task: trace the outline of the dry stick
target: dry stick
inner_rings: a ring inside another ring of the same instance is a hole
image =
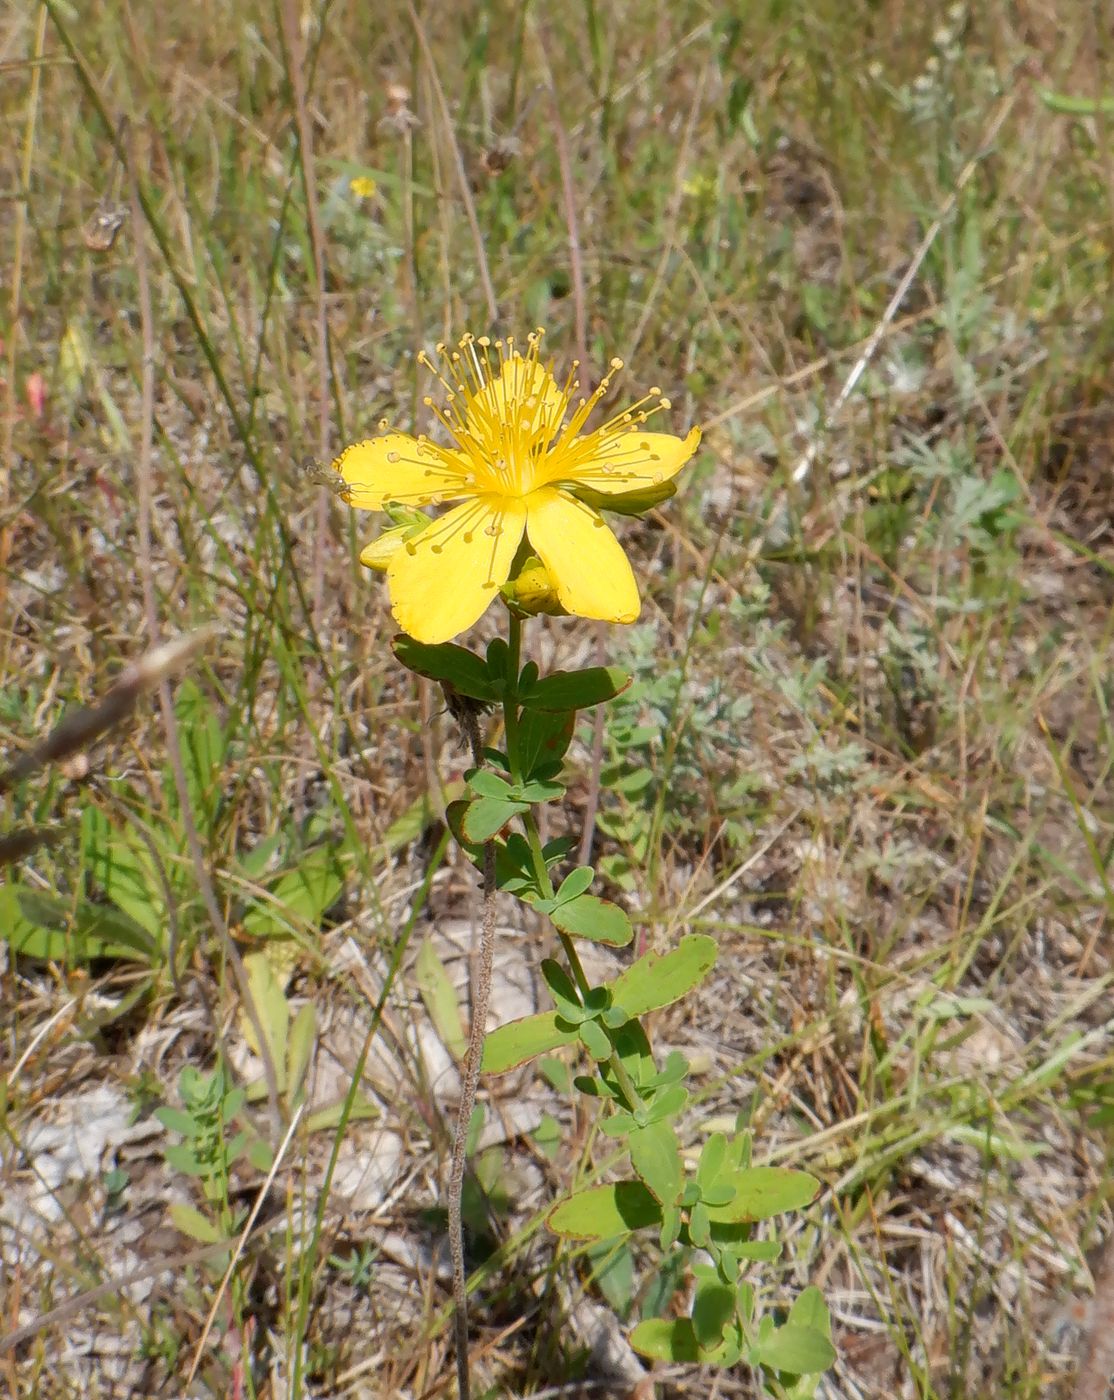
[[[0,604],[6,592],[7,567],[10,555],[12,525],[4,518],[11,494],[10,477],[13,459],[18,331],[21,301],[23,255],[27,221],[27,211],[42,70],[40,62],[44,52],[47,11],[45,5],[40,5],[32,55],[32,65],[24,141],[15,209],[9,309],[9,328],[3,440],[0,455]]]
[[[134,133],[127,154],[130,211],[136,266],[142,342],[141,423],[137,466],[138,510],[137,526],[139,565],[147,629],[151,641],[156,643],[160,632],[151,554],[152,468],[155,344],[144,226],[136,169]],[[165,678],[159,681],[157,691],[173,778],[191,861],[207,913],[233,971],[262,1058],[271,1113],[276,1132],[282,1128],[277,1078],[271,1052],[240,955],[234,944],[218,902],[200,842],[182,760],[179,731],[169,684]]]
[[[317,450],[322,462],[328,461],[330,453],[330,419],[329,410],[330,364],[326,307],[324,244],[318,206],[312,126],[308,118],[306,90],[296,0],[282,0],[281,13],[289,81],[293,92],[304,194],[316,285],[316,353],[319,405]],[[314,615],[319,625],[324,593],[324,572],[329,512],[329,492],[320,487],[318,493],[312,574],[312,599]]]
[[[905,298],[927,254],[956,205],[963,190],[986,155],[1017,100],[1020,89],[1016,89],[1002,100],[983,134],[974,153],[962,170],[952,190],[918,246],[892,297],[816,435],[792,472],[791,482],[798,485],[806,479],[816,460],[823,435],[829,431],[875,355],[882,340]]]
[[[460,197],[465,209],[474,242],[479,272],[486,299],[488,313],[493,326],[498,318],[498,305],[490,275],[484,244],[461,150],[452,122],[452,118],[426,33],[412,0],[407,0],[407,6],[438,103],[451,147],[460,190]]]
[[[471,991],[471,1020],[451,1155],[448,1192],[448,1224],[454,1306],[454,1338],[459,1400],[470,1400],[467,1298],[462,1215],[462,1200],[469,1128],[475,1102],[482,1061],[492,975],[495,937],[495,849],[493,841],[484,844],[481,927],[478,965]],[[483,748],[478,719],[470,709],[464,709],[460,715],[476,767],[484,765]]]

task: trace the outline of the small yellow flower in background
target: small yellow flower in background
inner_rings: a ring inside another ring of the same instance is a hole
[[[386,572],[394,617],[402,630],[421,642],[438,643],[456,636],[478,620],[509,578],[524,540],[545,567],[562,609],[571,614],[621,623],[633,622],[641,612],[638,589],[627,557],[596,507],[629,511],[671,493],[667,484],[696,451],[701,432],[693,428],[685,438],[644,430],[649,416],[671,406],[656,387],[629,409],[588,433],[584,425],[623,364],[616,359],[592,396],[577,398],[576,366],[562,387],[540,362],[541,330],[529,335],[525,354],[513,342],[464,335],[456,349],[438,346],[439,364],[421,354],[419,361],[434,372],[446,396],[443,407],[425,400],[451,439],[451,447],[395,431],[348,447],[332,465],[345,484],[341,494],[354,507],[373,510],[461,503],[407,539],[394,536]],[[382,563],[375,542],[361,558],[373,567]]]
[[[374,179],[364,176],[352,177],[349,183],[349,192],[358,199],[370,199],[377,193],[377,184]]]

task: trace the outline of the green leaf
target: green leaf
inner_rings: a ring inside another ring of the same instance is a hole
[[[172,1222],[181,1233],[203,1244],[216,1243],[225,1238],[217,1226],[194,1207],[184,1203],[176,1202],[169,1206],[168,1212]]]
[[[542,710],[527,709],[523,711],[519,728],[518,741],[519,756],[523,772],[529,780],[538,769],[546,773],[558,771],[575,731],[575,712],[549,712]]]
[[[705,935],[689,935],[682,939],[676,948],[663,956],[653,952],[647,953],[611,984],[614,1004],[621,1006],[633,1018],[676,1002],[700,983],[714,964],[717,951],[716,941]]]
[[[786,1211],[803,1208],[814,1199],[820,1188],[820,1182],[808,1173],[786,1168],[768,1167],[753,1167],[736,1173],[728,1179],[735,1185],[735,1196],[728,1204],[709,1208],[708,1214],[712,1222],[733,1223],[766,1219]]]
[[[266,1039],[268,1054],[274,1068],[280,1092],[285,1092],[286,1044],[290,1015],[284,989],[279,980],[271,960],[263,951],[245,954],[243,960],[252,1002]],[[245,1016],[243,1027],[245,1038],[257,1055],[261,1050],[256,1043],[256,1030],[250,1019]]]
[[[490,839],[518,814],[528,810],[528,805],[521,802],[495,797],[483,797],[470,803],[461,823],[462,833],[469,842],[482,843]]]
[[[313,1002],[307,1002],[299,1008],[290,1027],[287,1043],[287,1079],[288,1091],[292,1097],[301,1090],[309,1065],[315,1037],[315,1008]]]
[[[246,932],[257,939],[307,931],[318,932],[325,913],[339,898],[344,888],[345,879],[342,853],[332,846],[317,846],[303,853],[298,859],[297,866],[282,873],[268,885],[266,897],[256,897],[241,921]]]
[[[477,770],[473,770],[468,778],[468,787],[479,797],[506,798],[512,791],[511,784],[499,775],[490,769],[483,768]]]
[[[694,1330],[698,1344],[702,1349],[715,1348],[722,1344],[725,1330],[735,1317],[735,1294],[733,1289],[717,1280],[705,1280],[698,1284],[691,1314]]]
[[[612,699],[628,688],[631,683],[631,677],[619,667],[592,667],[579,671],[556,671],[540,679],[519,697],[525,708],[561,713],[594,706]]]
[[[556,893],[557,902],[562,903],[574,899],[585,892],[590,887],[594,874],[593,868],[589,866],[577,866],[565,877]]]
[[[167,1104],[154,1109],[153,1116],[169,1130],[177,1133],[185,1138],[199,1137],[203,1128],[190,1114]]]
[[[427,937],[423,942],[418,954],[415,971],[420,994],[432,1021],[443,1043],[458,1060],[463,1059],[467,1046],[467,1039],[460,1012],[456,991],[442,962],[437,955],[432,940]]]
[[[820,1288],[808,1285],[801,1293],[794,1302],[790,1310],[788,1322],[818,1332],[829,1340],[831,1336],[831,1321],[829,1309]]]
[[[165,896],[150,854],[133,833],[115,831],[107,816],[96,807],[88,806],[82,814],[81,826],[82,853],[89,876],[106,897],[146,931],[156,943],[161,942],[167,923]],[[174,853],[163,850],[164,865],[169,869],[174,867]]]
[[[663,1206],[672,1206],[680,1196],[684,1175],[680,1151],[676,1135],[671,1125],[662,1121],[631,1131],[628,1142],[632,1165],[640,1178]]]
[[[0,885],[0,936],[15,953],[38,959],[81,965],[100,958],[137,959],[150,965],[157,962],[158,951],[149,933],[120,909],[84,901],[74,906],[71,901],[51,892],[29,889],[18,884]]]
[[[662,1216],[661,1207],[647,1187],[640,1180],[600,1186],[579,1192],[556,1206],[547,1216],[547,1224],[554,1233],[569,1238],[606,1239],[627,1234],[649,1226],[660,1227]]]
[[[179,743],[189,798],[194,813],[203,820],[205,831],[212,825],[222,792],[221,771],[226,750],[225,738],[211,700],[192,677],[187,676],[179,684],[175,705],[179,734]],[[173,783],[167,781],[167,791],[174,792]]]
[[[598,896],[583,894],[578,897],[559,904],[548,915],[558,929],[569,935],[616,947],[625,946],[633,939],[633,930],[627,915],[619,906]],[[629,1016],[632,1014],[624,1002],[623,1009]]]
[[[449,643],[434,645],[423,644],[402,633],[392,639],[392,649],[400,663],[420,676],[451,686],[458,693],[484,702],[496,703],[502,700],[505,686],[492,677],[486,661],[463,647]]]
[[[834,1363],[836,1354],[831,1342],[821,1332],[789,1322],[774,1330],[769,1336],[759,1340],[750,1348],[749,1357],[752,1362],[795,1375],[810,1374],[824,1371]]]
[[[634,1298],[636,1278],[633,1253],[626,1243],[602,1242],[587,1248],[588,1257],[593,1261],[592,1277],[612,1310],[621,1316],[626,1315]]]
[[[753,1240],[740,1242],[731,1246],[731,1252],[741,1259],[758,1262],[771,1262],[779,1258],[782,1252],[782,1243],[776,1240]]]
[[[551,1011],[528,1016],[499,1027],[486,1036],[482,1068],[485,1073],[501,1074],[541,1055],[577,1040],[576,1030],[557,1028],[557,1013]]]
[[[590,1056],[597,1061],[603,1061],[610,1058],[612,1051],[612,1045],[607,1035],[600,1025],[594,1020],[584,1020],[578,1027],[579,1039]]]
[[[629,1341],[635,1351],[651,1360],[678,1363],[697,1363],[700,1359],[700,1353],[692,1323],[688,1317],[671,1319],[655,1318],[646,1320],[638,1324],[630,1334]]]

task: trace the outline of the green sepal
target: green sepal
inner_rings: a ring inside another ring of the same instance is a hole
[[[621,494],[607,494],[596,491],[589,487],[577,484],[572,494],[596,511],[631,516],[641,516],[675,495],[677,488],[676,480],[666,481]]]
[[[459,694],[487,703],[499,703],[505,694],[505,682],[493,677],[487,662],[467,649],[451,643],[432,645],[421,643],[400,632],[392,640],[392,650],[402,665],[421,676],[450,686]]]

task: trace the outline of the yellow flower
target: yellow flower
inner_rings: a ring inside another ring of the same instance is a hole
[[[370,199],[376,194],[377,185],[374,179],[364,176],[356,176],[349,181],[349,192],[358,199]]]
[[[701,434],[695,428],[684,438],[644,430],[649,414],[671,406],[656,388],[636,404],[589,433],[583,430],[590,414],[610,388],[618,359],[590,398],[579,397],[575,369],[561,388],[539,359],[542,332],[531,333],[524,355],[513,342],[464,336],[455,350],[439,346],[440,367],[422,354],[418,360],[434,371],[446,396],[442,408],[425,399],[451,440],[451,447],[395,431],[348,447],[332,465],[344,482],[343,497],[354,507],[381,511],[393,503],[410,508],[460,502],[394,551],[386,570],[394,617],[403,631],[422,642],[435,643],[451,639],[477,621],[506,582],[525,538],[548,572],[562,607],[571,614],[623,623],[633,622],[641,612],[638,590],[627,556],[593,505],[654,495],[695,453]],[[577,498],[581,488],[593,504]]]

